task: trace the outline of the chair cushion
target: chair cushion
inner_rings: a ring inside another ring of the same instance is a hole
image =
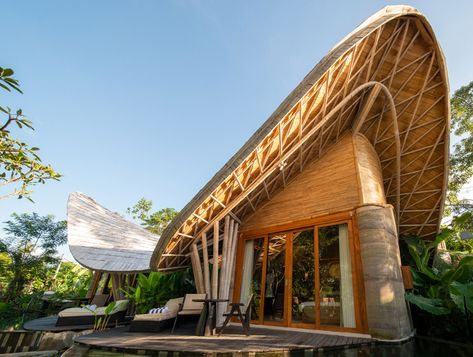
[[[206,294],[186,294],[184,301],[183,311],[184,310],[198,310],[200,311],[203,307],[204,302],[195,302],[192,300],[197,300],[204,299],[206,298]]]
[[[174,311],[177,312],[179,309],[179,305],[183,303],[184,298],[183,297],[171,299],[165,305],[170,311]]]
[[[148,314],[137,314],[135,315],[133,320],[136,321],[162,321],[175,318],[177,314],[177,311],[169,311],[164,313]]]
[[[182,310],[178,312],[178,315],[200,315],[202,311],[202,309],[189,309],[187,310]]]
[[[93,312],[84,308],[79,308],[75,307],[77,308],[71,308],[65,309],[59,312],[58,315],[60,317],[84,316],[89,316],[104,315],[105,313],[105,307],[100,307],[98,308]]]

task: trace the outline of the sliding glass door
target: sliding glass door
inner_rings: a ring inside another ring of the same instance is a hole
[[[306,228],[262,235],[245,239],[242,244],[243,256],[241,270],[240,301],[244,303],[253,294],[252,320],[257,323],[272,325],[311,328],[356,329],[354,281],[352,253],[352,240],[350,236],[350,222],[343,222],[336,224],[311,226]]]

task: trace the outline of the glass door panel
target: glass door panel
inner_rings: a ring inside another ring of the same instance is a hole
[[[356,327],[355,321],[351,264],[347,224],[318,227],[319,282],[320,325],[347,327]]]
[[[314,229],[309,229],[298,232],[294,232],[292,240],[292,301],[291,305],[292,323],[298,323],[315,324],[316,309],[315,298],[315,276],[314,253]]]
[[[259,238],[255,239],[250,239],[245,241],[244,246],[244,255],[242,271],[242,280],[240,294],[240,301],[245,304],[251,295],[253,293],[253,301],[251,313],[251,319],[256,321],[260,320],[261,304],[261,297],[262,287],[261,285],[263,268],[264,252],[264,238]]]
[[[264,321],[277,322],[285,322],[285,315],[284,311],[286,294],[285,284],[286,278],[286,271],[285,267],[286,263],[286,244],[288,235],[286,232],[269,236],[267,254],[267,263],[265,281],[264,306]]]

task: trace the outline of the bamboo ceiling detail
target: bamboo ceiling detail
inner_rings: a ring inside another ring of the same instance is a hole
[[[153,254],[152,269],[171,269],[187,265],[189,245],[214,222],[220,220],[227,214],[243,219],[254,212],[296,177],[308,163],[318,159],[348,131],[355,131],[364,134],[374,146],[381,162],[387,201],[396,208],[399,234],[416,234],[429,239],[437,233],[442,214],[447,172],[449,117],[448,82],[443,54],[427,21],[417,10],[407,6],[393,6],[384,9],[366,21],[340,43],[312,70],[263,125],[221,170],[211,180],[181,212],[165,231]]]

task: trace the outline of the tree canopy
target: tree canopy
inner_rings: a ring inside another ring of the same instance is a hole
[[[18,129],[28,128],[33,130],[32,122],[25,117],[21,109],[14,111],[9,107],[0,105],[0,114],[7,118],[2,122],[0,118],[0,200],[14,196],[31,200],[30,196],[32,192],[30,187],[40,183],[45,183],[45,181],[51,179],[57,180],[62,176],[54,170],[51,165],[43,164],[39,156],[37,147],[32,147],[20,140],[12,136],[11,131],[14,123]],[[22,93],[19,87],[19,82],[12,77],[14,72],[11,68],[0,68],[0,88],[9,92],[14,91]]]
[[[450,157],[450,169],[447,203],[449,209],[445,212],[449,214],[453,212],[457,214],[472,208],[472,203],[467,200],[463,200],[459,199],[458,195],[460,191],[473,176],[473,81],[455,91],[451,99],[451,118],[452,132],[461,139],[454,145],[454,150]]]
[[[36,213],[18,215],[14,213],[11,220],[5,222],[5,227],[6,237],[0,238],[0,253],[3,257],[2,269],[10,272],[11,278],[7,288],[7,300],[19,295],[23,293],[28,283],[33,291],[35,280],[45,280],[48,267],[56,265],[59,261],[57,254],[57,248],[67,242],[66,225],[66,221],[55,221],[53,215],[41,216]],[[41,286],[43,286],[44,281],[41,281]]]
[[[141,225],[146,229],[160,236],[164,230],[167,226],[178,213],[174,208],[165,208],[161,209],[156,212],[152,213],[151,212],[153,205],[152,201],[144,198],[141,198],[135,205],[127,209],[127,213],[133,217],[133,219],[137,219],[141,221]]]

